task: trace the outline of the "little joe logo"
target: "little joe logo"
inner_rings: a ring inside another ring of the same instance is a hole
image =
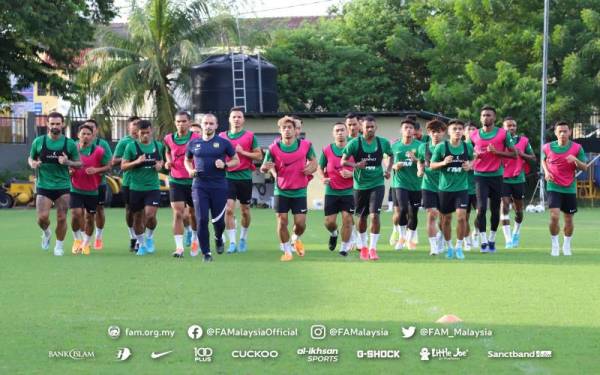
[[[420,350],[419,354],[421,361],[428,361],[432,359],[445,360],[458,360],[466,358],[468,355],[468,349],[455,348],[454,350],[447,348],[430,348],[424,347]]]

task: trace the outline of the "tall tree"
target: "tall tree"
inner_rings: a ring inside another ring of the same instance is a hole
[[[149,104],[162,132],[172,126],[176,106],[176,96],[181,96],[184,100],[191,95],[191,81],[190,70],[192,65],[200,61],[200,48],[209,37],[214,29],[208,18],[208,10],[206,2],[201,0],[191,2],[162,0],[150,0],[145,7],[135,7],[129,18],[127,36],[120,36],[106,29],[100,35],[100,46],[87,53],[84,64],[77,79],[82,87],[88,87],[88,92],[82,91],[97,100],[94,112],[111,112],[126,111],[132,113],[136,113]]]
[[[65,93],[70,89],[65,76],[74,71],[76,59],[80,56],[81,50],[90,46],[94,38],[94,31],[97,24],[106,23],[115,16],[112,0],[64,0],[60,1],[42,0],[3,0],[0,9],[0,100],[11,101],[22,99],[15,92],[36,82],[49,85],[56,92]]]

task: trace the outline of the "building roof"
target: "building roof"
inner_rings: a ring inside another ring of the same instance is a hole
[[[399,117],[416,116],[423,119],[430,120],[436,118],[446,122],[450,120],[450,118],[442,114],[419,110],[404,110],[400,111],[367,112],[352,112],[360,116],[371,115],[375,117]],[[279,118],[285,115],[294,115],[303,118],[317,118],[321,117],[330,118],[344,118],[349,112],[295,112],[291,113],[275,112],[264,113],[254,112],[247,112],[244,117],[251,118]]]

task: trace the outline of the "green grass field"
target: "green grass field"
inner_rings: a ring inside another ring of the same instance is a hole
[[[128,239],[120,208],[108,211],[104,250],[88,257],[67,255],[61,258],[39,249],[39,234],[33,210],[0,210],[0,297],[2,318],[0,322],[0,374],[133,373],[216,373],[220,374],[309,373],[521,373],[534,374],[557,373],[597,373],[600,363],[600,292],[598,210],[583,209],[575,216],[576,228],[573,244],[574,257],[549,257],[548,214],[526,214],[521,248],[490,255],[469,252],[465,261],[429,257],[424,225],[419,227],[420,245],[416,252],[394,252],[386,242],[391,230],[389,213],[384,214],[379,262],[361,262],[356,252],[346,259],[326,250],[327,233],[322,226],[322,212],[311,212],[304,240],[308,255],[288,263],[280,263],[274,216],[270,210],[254,210],[248,253],[216,256],[213,264],[202,263],[199,258],[172,259],[171,210],[160,209],[156,255],[136,258],[127,251]],[[465,321],[458,327],[491,329],[494,336],[483,338],[422,337],[418,333],[411,339],[402,338],[401,327],[416,326],[418,330],[445,326],[433,323],[444,314],[454,314]],[[205,337],[195,341],[187,337],[187,327],[193,324],[209,327],[240,328],[298,328],[299,337],[265,337],[255,338]],[[380,338],[330,336],[323,340],[310,339],[310,326],[317,324],[333,327],[387,329],[390,335]],[[115,341],[106,334],[110,325],[133,329],[175,329],[175,338],[121,337]],[[295,353],[302,347],[338,348],[338,363],[311,363]],[[553,350],[552,359],[488,359],[488,350],[507,351]],[[420,361],[421,347],[469,350],[466,359]],[[239,349],[260,349],[279,350],[278,359],[233,359],[230,352]],[[96,352],[94,360],[48,359],[48,351],[74,349]],[[357,359],[356,351],[371,349],[399,349],[400,359],[375,360]],[[213,363],[194,363],[194,347],[209,347],[214,350]],[[133,355],[127,362],[118,362],[114,354],[122,347],[131,348]],[[174,351],[158,361],[150,358],[151,351]],[[71,234],[67,234],[66,249],[70,250]],[[504,245],[499,232],[499,249]]]

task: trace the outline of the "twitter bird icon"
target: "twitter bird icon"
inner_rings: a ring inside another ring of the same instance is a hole
[[[402,330],[403,338],[408,339],[414,336],[414,335],[416,331],[416,327],[415,326],[411,326],[407,328],[402,327],[401,330]]]

